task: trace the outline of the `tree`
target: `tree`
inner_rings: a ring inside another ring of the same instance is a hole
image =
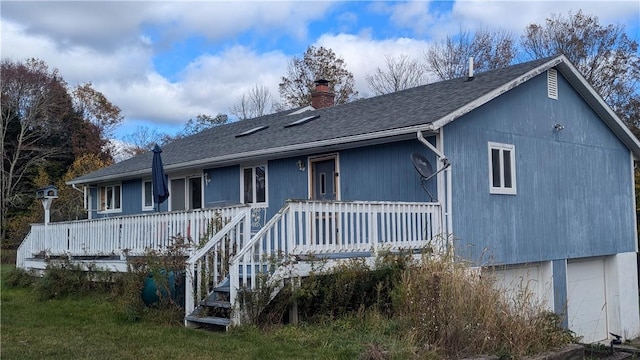
[[[447,36],[443,42],[437,43],[428,48],[425,54],[425,58],[427,70],[431,72],[440,80],[445,80],[465,76],[468,72],[468,61],[470,57],[474,57],[474,69],[478,71],[486,71],[505,67],[511,64],[517,53],[513,36],[508,32],[500,30],[492,32],[486,29],[480,29],[473,33],[466,31],[462,31],[456,36]]]
[[[374,74],[367,74],[365,77],[371,91],[376,95],[381,95],[398,91],[422,85],[427,82],[425,68],[421,63],[413,59],[409,59],[406,55],[402,55],[396,58],[385,54],[386,69],[376,68]]]
[[[263,85],[256,85],[240,97],[237,103],[230,108],[230,113],[240,120],[244,120],[261,116],[271,113],[273,108],[273,98],[268,88]]]
[[[66,185],[66,182],[78,177],[89,173],[110,165],[113,163],[110,159],[105,160],[100,155],[89,153],[76,158],[63,177],[56,183],[59,190],[59,198],[53,202],[51,214],[52,221],[69,221],[87,218],[87,212],[84,206],[83,192]]]
[[[193,135],[203,131],[210,128],[224,124],[228,121],[228,115],[220,113],[214,117],[205,114],[201,114],[197,115],[195,119],[189,119],[185,124],[182,130],[175,138],[181,138]]]
[[[344,60],[340,58],[330,49],[319,47],[310,46],[305,52],[302,58],[293,57],[289,62],[286,76],[283,76],[279,88],[282,102],[281,107],[285,109],[306,106],[311,104],[311,94],[315,87],[314,81],[322,79],[329,81],[329,88],[335,95],[335,104],[343,104],[355,100],[359,94],[354,87],[354,81],[353,74],[347,70]]]
[[[123,140],[126,142],[126,147],[122,150],[130,156],[134,156],[151,150],[156,143],[161,145],[168,139],[169,135],[157,131],[146,126],[138,126],[136,130],[126,135]]]
[[[73,91],[74,104],[76,109],[80,114],[82,118],[89,121],[99,128],[103,136],[108,137],[112,135],[114,129],[123,119],[120,108],[112,103],[100,92],[94,89],[90,82],[82,85],[78,85]]]
[[[531,58],[540,58],[560,54],[564,54],[577,68],[585,78],[611,107],[616,111],[632,130],[640,125],[640,96],[638,89],[640,78],[640,58],[638,52],[638,43],[627,36],[623,25],[611,25],[604,26],[599,23],[598,17],[579,11],[575,14],[569,13],[568,17],[554,15],[546,19],[545,25],[531,24],[525,29],[525,34],[522,38],[522,46],[527,56]]]
[[[42,60],[30,59],[23,62],[3,60],[1,64],[2,110],[2,122],[0,128],[0,140],[2,144],[2,156],[0,190],[1,242],[10,238],[15,244],[22,239],[23,233],[11,231],[19,227],[8,226],[9,219],[18,220],[31,212],[35,190],[42,185],[36,180],[45,178],[40,174],[45,174],[51,183],[57,183],[67,171],[76,158],[88,153],[98,156],[104,161],[111,161],[110,153],[103,148],[106,143],[105,134],[122,119],[119,108],[110,103],[104,95],[92,88],[90,83],[78,87],[72,92],[56,69],[51,70]]]
[[[1,64],[1,86],[2,124],[0,128],[2,147],[1,182],[1,240],[5,239],[9,214],[18,209],[22,209],[29,204],[34,186],[31,181],[38,169],[43,167],[48,159],[63,153],[64,148],[56,143],[56,136],[64,127],[63,120],[70,110],[70,100],[66,91],[66,84],[58,74],[57,70],[50,70],[42,60],[31,59],[23,63],[3,60]]]

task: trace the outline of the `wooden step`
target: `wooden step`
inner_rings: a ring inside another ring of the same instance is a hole
[[[219,300],[208,299],[201,302],[200,303],[201,306],[206,306],[210,307],[223,308],[227,309],[231,308],[231,303],[227,301]]]
[[[224,327],[226,329],[230,325],[231,321],[229,318],[213,317],[203,317],[189,316],[185,316],[185,320],[192,323],[207,325],[211,325]]]

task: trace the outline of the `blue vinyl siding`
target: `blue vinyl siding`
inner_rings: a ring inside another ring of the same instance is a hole
[[[302,160],[306,165],[308,157],[304,156],[281,159],[268,162],[268,198],[269,208],[267,214],[267,220],[274,215],[284,206],[286,200],[295,199],[308,199],[308,167],[303,171],[298,170],[297,161]]]
[[[534,261],[594,256],[634,251],[633,189],[630,152],[575,92],[563,78],[559,75],[559,100],[548,99],[545,73],[518,87],[446,126],[444,132],[445,154],[451,159],[453,183],[453,234],[457,241],[458,254],[478,263],[523,263]],[[493,195],[489,193],[488,166],[488,145],[490,141],[515,145],[517,195]],[[555,122],[566,127],[560,132],[554,130]]]
[[[240,203],[240,166],[228,166],[228,167],[218,168],[205,170],[211,180],[209,184],[205,183],[204,190],[204,207],[206,208],[226,206]]]
[[[340,152],[340,171],[339,175],[341,191],[341,201],[407,201],[430,202],[429,197],[420,185],[420,178],[411,161],[410,156],[414,151],[423,155],[431,162],[435,172],[436,163],[435,155],[425,146],[415,139],[405,141],[345,150]],[[437,202],[436,180],[434,176],[429,182],[431,193]]]
[[[92,200],[91,208],[93,218],[97,218],[119,216],[130,215],[142,213],[142,179],[136,179],[121,182],[121,212],[115,212],[101,213],[96,211],[99,207],[99,193],[98,188],[101,186],[89,188],[90,193]],[[166,202],[160,206],[160,211],[166,211]]]
[[[122,215],[127,215],[138,214],[142,212],[142,182],[139,178],[135,180],[127,181],[122,181]]]

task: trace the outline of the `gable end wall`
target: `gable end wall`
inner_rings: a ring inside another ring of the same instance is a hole
[[[558,100],[548,99],[546,74],[542,74],[447,125],[444,130],[445,153],[452,162],[453,190],[453,230],[458,254],[477,263],[523,263],[535,261],[594,256],[635,251],[633,192],[630,152],[575,92],[562,76],[558,76]],[[493,195],[489,193],[488,142],[515,144],[517,195]],[[565,126],[560,132],[553,129],[556,123]]]

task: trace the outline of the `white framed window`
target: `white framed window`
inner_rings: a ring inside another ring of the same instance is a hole
[[[489,174],[490,194],[507,194],[516,195],[516,177],[515,154],[515,146],[512,144],[506,144],[490,142],[488,144]]]
[[[152,181],[150,180],[143,180],[142,185],[142,210],[145,211],[152,210],[154,209],[153,196],[152,185]]]
[[[99,198],[100,204],[99,208],[100,212],[121,212],[121,200],[122,196],[121,191],[121,184],[112,184],[99,187]]]
[[[250,166],[241,168],[241,203],[263,206],[267,206],[267,169],[266,165],[258,165],[254,166]]]

